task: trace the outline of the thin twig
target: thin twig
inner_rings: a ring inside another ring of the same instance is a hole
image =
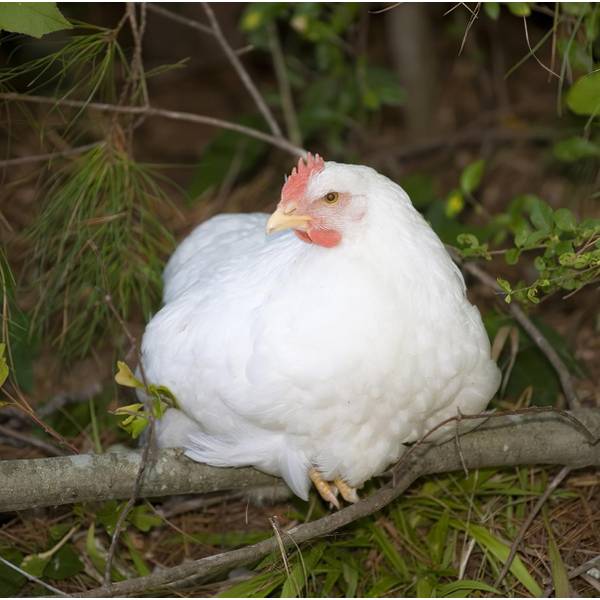
[[[148,10],[180,24],[196,30],[204,34],[214,36],[213,30],[208,26],[193,19],[180,15],[157,4],[151,3],[146,4]],[[247,45],[233,51],[239,56],[244,55],[255,48],[251,45]]]
[[[3,160],[0,160],[0,168],[17,166],[23,164],[50,161],[56,158],[68,157],[80,154],[105,143],[106,142],[99,141],[77,147],[59,151],[43,154],[27,156]]]
[[[11,382],[13,390],[15,395],[8,391],[6,383],[3,389],[4,393],[11,401],[14,408],[19,409],[39,426],[47,433],[62,445],[68,447],[73,453],[78,454],[79,450],[39,417],[31,406],[26,398],[18,386],[15,382]]]
[[[465,461],[460,440],[459,429],[462,414],[459,407],[457,410],[457,418],[455,422],[455,441],[456,447],[461,461],[461,465],[466,478],[470,475]]]
[[[11,562],[0,556],[0,562],[2,563],[11,569],[19,573],[25,577],[29,580],[40,585],[48,590],[61,597],[71,597],[70,595],[48,584],[34,575],[32,575]]]
[[[513,302],[507,305],[507,309],[526,332],[546,357],[558,374],[561,384],[568,406],[572,409],[579,407],[581,405],[576,391],[573,382],[570,372],[556,351],[546,338],[518,304]],[[494,278],[473,262],[462,262],[463,268],[474,276],[480,281],[497,293],[502,293],[501,289]]]
[[[103,581],[103,585],[110,585],[111,581],[111,569],[119,538],[126,519],[130,511],[133,507],[140,494],[145,472],[149,463],[150,453],[152,447],[154,427],[154,419],[149,419],[147,439],[146,438],[138,471],[136,478],[133,492],[124,508],[121,512],[117,521],[112,537],[106,561]]]
[[[146,395],[144,400],[148,421],[142,454],[132,493],[118,519],[112,536],[105,566],[103,585],[111,585],[111,569],[119,538],[127,517],[139,496],[150,459],[154,435],[155,419],[149,399],[150,395],[143,364],[138,354],[137,359]],[[137,340],[125,323],[123,318],[115,306],[108,285],[108,279],[105,266],[96,243],[92,240],[88,240],[87,244],[95,253],[101,269],[104,288],[103,293],[105,301],[127,337],[131,346],[130,352],[137,352]]]
[[[43,451],[50,456],[62,456],[66,453],[59,448],[35,437],[15,430],[0,424],[0,435],[17,441],[23,444],[31,446]]]
[[[551,75],[556,77],[560,79],[560,76],[556,73],[550,68],[545,65],[537,56],[532,48],[530,43],[528,30],[527,23],[527,17],[524,16],[523,19],[526,41],[531,54],[539,65],[544,69]]]
[[[501,583],[508,572],[517,553],[519,546],[532,523],[550,496],[554,491],[571,471],[571,467],[565,466],[559,472],[545,490],[536,503],[534,507],[522,524],[511,546],[510,552],[493,586],[498,588]]]
[[[230,62],[236,71],[242,82],[254,100],[256,105],[268,124],[273,135],[278,138],[283,138],[282,132],[272,113],[237,55],[226,40],[218,21],[209,3],[203,2],[202,5],[209,22],[215,38],[227,56]]]
[[[471,12],[471,17],[468,23],[463,36],[460,48],[458,53],[459,57],[461,55],[467,40],[469,32],[479,15],[480,8],[482,3],[477,3],[475,10],[473,12],[466,4],[462,4]]]
[[[272,22],[268,24],[269,43],[271,52],[280,94],[283,114],[289,139],[298,146],[302,146],[302,138],[295,108],[290,84],[285,63],[284,55],[282,50],[276,25]]]
[[[584,563],[568,572],[568,578],[573,579],[584,573],[585,573],[594,567],[600,566],[600,555],[585,562]]]
[[[296,157],[303,157],[307,154],[306,150],[295,145],[283,138],[268,134],[262,131],[232,122],[208,116],[153,107],[133,106],[120,106],[113,104],[64,99],[7,92],[0,94],[0,100],[10,100],[41,104],[82,108],[104,112],[108,112],[143,115],[166,118],[172,120],[188,122],[234,131],[265,142],[286,151]]]

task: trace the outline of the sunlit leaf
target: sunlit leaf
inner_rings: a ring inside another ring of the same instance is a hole
[[[117,361],[118,370],[115,376],[115,380],[118,384],[126,387],[139,388],[143,388],[143,383],[136,378],[129,367],[125,362],[121,361]]]
[[[69,29],[73,27],[64,17],[58,9],[55,2],[2,2],[0,5],[0,29],[12,32],[24,34],[39,38],[46,34],[60,30]]]
[[[479,186],[481,182],[485,169],[486,162],[482,158],[468,165],[463,171],[460,177],[460,186],[462,191],[466,194],[472,194]]]
[[[598,70],[581,77],[572,85],[567,94],[566,100],[569,108],[576,114],[585,116],[598,114],[600,111],[600,71]]]

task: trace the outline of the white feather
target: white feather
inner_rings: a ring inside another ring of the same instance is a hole
[[[478,311],[466,298],[463,278],[437,237],[399,186],[367,167],[326,163],[325,169],[310,181],[308,193],[315,197],[334,189],[362,199],[367,207],[365,218],[333,249],[300,242],[290,231],[271,238],[265,235],[266,215],[221,215],[201,224],[179,247],[165,268],[165,307],[148,323],[141,351],[147,378],[170,388],[197,429],[172,424],[168,444],[187,446],[189,457],[218,466],[250,465],[283,477],[296,494],[305,499],[309,488],[308,468],[316,465],[327,479],[340,477],[356,487],[400,457],[406,442],[415,441],[436,424],[449,417],[483,410],[499,385],[499,371],[490,357],[490,345]]]

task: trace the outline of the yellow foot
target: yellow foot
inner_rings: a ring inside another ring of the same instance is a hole
[[[333,484],[339,491],[341,495],[345,501],[351,503],[355,503],[359,501],[359,497],[355,488],[350,487],[346,482],[339,478],[334,480]]]
[[[334,488],[330,484],[324,480],[319,472],[314,468],[309,469],[309,476],[315,487],[320,495],[325,501],[330,503],[338,509],[341,507],[336,496]]]

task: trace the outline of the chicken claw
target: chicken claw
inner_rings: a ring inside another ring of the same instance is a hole
[[[351,487],[343,480],[338,478],[333,481],[333,485],[338,489],[341,495],[345,501],[351,503],[355,503],[359,501],[359,497],[355,488]]]
[[[309,469],[309,476],[315,487],[322,498],[333,505],[339,510],[340,509],[340,505],[334,490],[330,484],[324,480],[319,472],[314,468]]]

